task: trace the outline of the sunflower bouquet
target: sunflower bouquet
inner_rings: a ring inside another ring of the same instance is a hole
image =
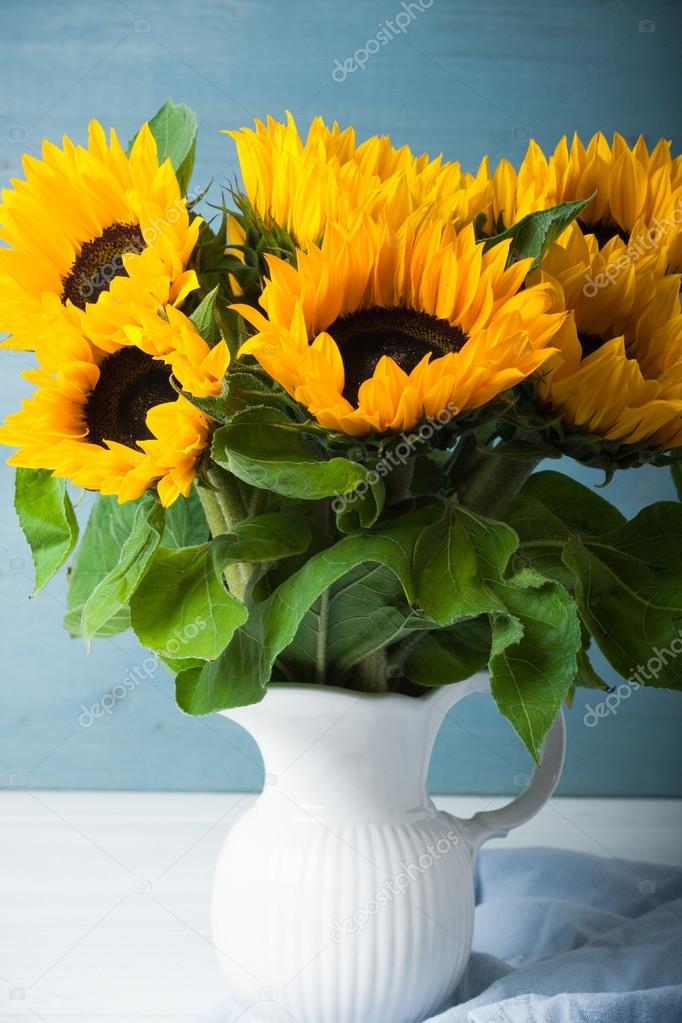
[[[539,461],[564,455],[610,474],[649,463],[678,470],[682,438],[682,235],[682,165],[665,142],[629,145],[622,137],[563,140],[548,157],[532,141],[520,169],[483,160],[475,175],[377,136],[359,144],[353,131],[314,120],[305,139],[291,117],[227,133],[236,145],[242,177],[205,219],[196,210],[205,194],[189,191],[197,132],[193,112],[168,101],[126,147],[93,121],[86,145],[44,143],[42,158],[24,157],[24,176],[3,193],[0,215],[0,327],[9,334],[2,346],[36,353],[25,375],[35,391],[0,429],[16,470],[15,506],[33,555],[37,591],[70,561],[66,627],[87,641],[129,629],[175,674],[179,707],[193,715],[258,702],[269,684],[290,681],[419,696],[432,686],[456,683],[487,665],[496,703],[537,760],[545,734],[575,686],[607,688],[589,660],[593,642],[621,675],[655,686],[680,688],[675,643],[682,649],[682,509],[675,501],[651,505],[629,521],[602,497],[560,471],[535,471]],[[95,492],[80,541],[76,510],[80,490]]]

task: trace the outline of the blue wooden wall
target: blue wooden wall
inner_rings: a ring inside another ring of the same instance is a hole
[[[64,132],[81,141],[90,116],[115,126],[125,140],[170,94],[197,109],[201,130],[195,181],[227,181],[236,174],[233,148],[219,129],[252,123],[253,117],[292,111],[302,127],[317,113],[355,125],[361,136],[380,130],[420,151],[441,152],[473,169],[484,152],[519,160],[531,134],[549,148],[563,132],[619,131],[632,138],[643,131],[649,139],[674,136],[682,54],[682,6],[674,0],[508,2],[501,0],[422,0],[421,5],[393,0],[111,0],[107,3],[3,0],[0,6],[0,180],[19,173],[21,151],[37,152],[44,135],[56,139]],[[58,579],[37,600],[29,602],[32,580],[28,555],[11,508],[12,473],[3,464],[0,512],[0,617],[2,678],[0,688],[0,785],[30,787],[245,790],[259,785],[260,767],[255,747],[242,731],[219,718],[192,720],[175,709],[170,681],[160,669],[88,728],[83,712],[133,669],[144,665],[144,651],[128,636],[98,643],[90,655],[60,630],[65,585]],[[638,691],[593,729],[584,724],[585,702],[595,704],[596,696],[580,694],[569,717],[569,758],[561,789],[565,794],[670,795],[680,790],[682,699],[668,692]],[[515,792],[529,763],[513,733],[482,696],[468,700],[444,726],[432,767],[432,790],[440,792]],[[673,492],[665,471],[621,474],[608,493],[628,512]],[[26,388],[17,375],[28,359],[1,352],[0,416],[14,409]],[[388,20],[406,28],[377,52],[372,40]],[[597,473],[581,473],[583,480],[598,482]]]

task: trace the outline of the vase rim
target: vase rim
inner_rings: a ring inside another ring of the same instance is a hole
[[[459,683],[445,684],[431,687],[428,692],[415,696],[392,691],[386,691],[372,692],[325,684],[309,683],[272,682],[267,685],[266,692],[299,691],[309,694],[335,694],[361,700],[365,702],[379,701],[384,702],[389,700],[406,706],[410,704],[418,705],[431,704],[440,693]]]
[[[285,712],[288,705],[296,707],[295,714],[308,716],[331,711],[335,703],[362,705],[368,707],[373,704],[396,713],[440,718],[456,703],[470,692],[485,690],[488,684],[487,673],[478,673],[465,680],[432,687],[428,692],[416,697],[394,692],[368,692],[321,684],[280,682],[268,684],[263,699],[259,702],[221,710],[220,714],[243,723],[261,714],[263,705],[277,713]],[[301,693],[307,700],[290,701],[291,695]]]

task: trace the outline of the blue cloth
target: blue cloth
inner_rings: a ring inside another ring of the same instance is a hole
[[[451,1008],[429,1021],[436,1023],[682,1023],[682,870],[678,867],[649,864],[551,849],[485,849],[479,854],[476,883],[477,906],[472,956]],[[235,1018],[234,1008],[226,1005],[205,1018],[205,1023],[228,1023]]]

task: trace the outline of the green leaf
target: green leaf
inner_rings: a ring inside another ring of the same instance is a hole
[[[290,421],[284,413],[273,408],[249,408],[235,415],[230,422],[216,431],[212,446],[212,457],[220,465],[248,484],[287,496],[307,500],[314,500],[347,493],[366,480],[367,470],[358,464],[341,457],[329,458],[323,447],[297,424]]]
[[[437,627],[429,619],[416,613],[408,604],[401,584],[394,574],[382,564],[360,564],[328,588],[326,606],[323,619],[321,600],[316,601],[305,614],[293,639],[282,655],[289,670],[298,681],[314,683],[317,677],[317,659],[321,651],[328,676],[340,685],[344,684],[347,675],[359,661],[416,631]]]
[[[219,537],[209,543],[177,550],[157,549],[141,582],[131,600],[132,625],[140,641],[166,658],[176,659],[193,658],[211,660],[218,657],[230,640],[236,628],[244,623],[248,617],[246,608],[227,591],[222,573],[227,565],[238,562],[266,562],[298,554],[305,550],[310,540],[310,529],[300,515],[272,513],[256,517],[238,524],[231,533]]]
[[[558,238],[566,228],[594,198],[595,193],[586,199],[562,203],[550,208],[528,214],[506,230],[487,239],[484,243],[484,252],[505,240],[511,239],[508,264],[529,257],[533,258],[532,270],[537,267],[550,244]]]
[[[230,533],[216,538],[213,543],[217,558],[223,568],[230,563],[242,562],[257,563],[275,561],[303,553],[310,543],[310,529],[303,515],[299,513],[275,512],[252,517],[236,524]]]
[[[414,547],[421,532],[440,514],[438,507],[430,506],[403,516],[382,527],[357,536],[349,536],[311,558],[300,570],[289,577],[265,601],[252,607],[249,619],[235,634],[218,661],[180,673],[177,679],[177,700],[182,709],[193,714],[206,714],[218,709],[258,702],[263,696],[276,659],[294,639],[305,614],[326,589],[362,564],[377,563],[386,566],[399,580],[408,606],[415,600],[412,569]]]
[[[524,570],[503,584],[497,584],[496,588],[507,609],[505,613],[492,613],[492,647],[489,665],[493,696],[500,711],[508,718],[534,758],[538,763],[543,740],[571,689],[577,670],[577,654],[581,647],[580,625],[574,601],[562,585],[547,580],[532,570]]]
[[[532,475],[526,482],[520,496],[513,502],[507,519],[519,535],[522,542],[548,536],[567,536],[576,531],[582,535],[595,536],[622,526],[626,521],[625,516],[599,494],[575,480],[556,471],[543,471]]]
[[[96,638],[105,638],[120,634],[130,628],[131,624],[129,607],[124,606],[96,631]],[[72,637],[79,637],[83,634],[81,628],[84,603],[74,607],[65,614],[63,621],[64,627]]]
[[[639,684],[674,689],[682,689],[682,671],[676,659],[682,651],[682,505],[672,502],[664,502],[645,509],[622,527],[594,539],[572,536],[563,549],[563,560],[575,578],[575,593],[581,616],[595,640],[612,665],[626,678],[634,677]]]
[[[426,686],[437,686],[465,680],[487,666],[491,645],[491,632],[489,623],[486,617],[476,619],[456,624],[448,628],[426,633],[414,646],[410,646],[409,655],[403,667],[406,677],[415,683]]]
[[[386,489],[383,480],[375,474],[376,478],[371,478],[356,492],[351,492],[346,498],[340,497],[332,504],[336,514],[336,523],[339,530],[345,534],[372,527],[376,522],[384,507],[386,496]]]
[[[164,510],[155,498],[146,495],[137,505],[131,531],[121,548],[118,562],[96,586],[84,604],[81,621],[81,632],[87,644],[105,625],[127,605],[142,579],[149,562],[161,539],[164,521]]]
[[[513,502],[505,516],[520,538],[520,546],[514,561],[517,568],[527,565],[572,590],[574,581],[562,558],[563,547],[574,533],[587,537],[594,537],[622,526],[626,521],[622,513],[594,491],[575,480],[553,471],[546,471],[530,476],[521,493]]]
[[[67,606],[68,611],[63,624],[72,636],[81,636],[81,619],[83,606],[97,585],[118,563],[121,549],[131,530],[138,502],[127,502],[119,505],[115,497],[96,495],[87,524],[75,554],[68,578]],[[130,626],[128,611],[125,607],[107,623],[109,635],[124,631]]]
[[[413,628],[434,627],[434,625],[416,613],[406,600],[403,586],[397,576],[390,568],[378,563],[360,565],[342,578],[330,588],[326,641],[326,659],[334,678],[340,679],[360,660],[398,640]]]
[[[217,286],[205,296],[190,318],[196,329],[206,342],[212,347],[220,341],[221,335],[216,318],[216,303],[220,288]]]
[[[629,522],[602,498],[582,486],[555,473],[541,473],[530,479],[512,506],[507,517],[522,539],[519,554],[536,568],[574,592],[583,623],[613,667],[627,678],[644,668],[639,684],[679,689],[682,685],[682,673],[675,663],[675,646],[682,643],[682,504],[668,501],[648,507]],[[594,686],[595,676],[581,663],[581,677]]]
[[[53,578],[69,557],[78,539],[78,526],[70,499],[66,490],[66,481],[55,479],[47,469],[21,469],[16,470],[14,504],[23,532],[30,547],[35,571],[35,594]]]
[[[598,689],[602,691],[608,691],[609,687],[608,683],[598,675],[592,664],[587,650],[583,647],[578,651],[577,660],[577,672],[574,685],[587,688]]]
[[[450,504],[441,519],[426,530],[420,539],[415,552],[415,562],[418,581],[418,600],[423,611],[439,624],[449,625],[456,621],[505,608],[490,584],[502,579],[510,558],[518,543],[516,535],[507,525],[485,519],[457,505]]]
[[[428,616],[444,625],[488,614],[492,627],[492,646],[489,664],[493,694],[502,713],[508,718],[536,760],[545,735],[574,680],[577,669],[576,655],[581,643],[580,626],[574,602],[564,587],[528,569],[507,577],[519,539],[509,525],[489,520],[451,503],[442,519],[424,531],[415,552],[419,604]],[[428,641],[421,641],[428,650]]]
[[[131,599],[130,606],[133,629],[142,643],[153,650],[173,658],[216,658],[226,646],[236,628],[245,622],[248,615],[245,607],[227,591],[212,543],[174,550],[158,548],[151,559],[148,568]]]
[[[187,498],[176,500],[165,512],[164,529],[161,542],[164,547],[179,548],[198,545],[205,542],[209,539],[209,530],[196,487],[193,487]],[[131,503],[127,503],[118,507],[122,509],[129,507]]]
[[[170,98],[149,121],[149,126],[157,144],[159,164],[169,158],[177,176],[183,195],[187,192],[194,164],[197,130],[197,119],[195,113],[184,104],[175,105]]]

